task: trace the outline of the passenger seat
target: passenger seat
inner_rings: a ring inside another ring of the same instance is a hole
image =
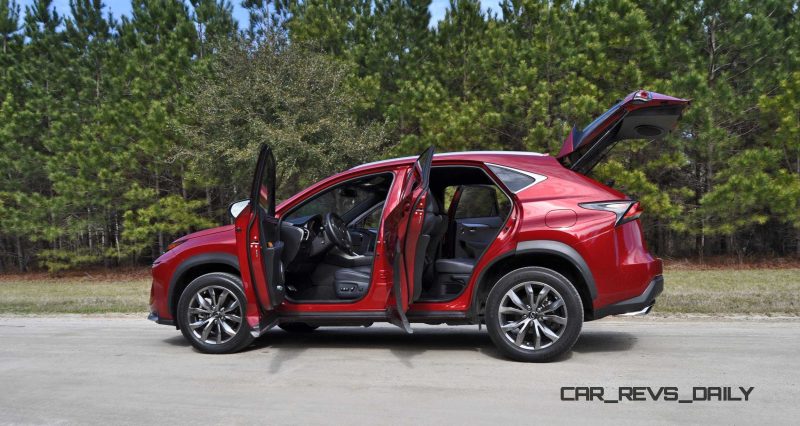
[[[442,238],[447,228],[447,220],[446,215],[442,213],[442,210],[438,201],[429,190],[427,197],[427,202],[423,224],[422,231],[417,244],[417,259],[415,259],[415,280],[413,300],[418,300],[421,294],[423,281],[429,282],[435,278],[434,265],[442,240]],[[419,256],[420,253],[424,253],[424,257]]]

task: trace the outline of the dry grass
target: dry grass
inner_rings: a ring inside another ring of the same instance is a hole
[[[778,315],[800,316],[800,268],[756,269],[749,268],[741,269],[714,267],[706,268],[678,263],[669,265],[665,273],[665,290],[658,300],[655,312],[672,313]],[[8,275],[0,276],[0,313],[28,314],[79,313],[137,313],[146,312],[150,288],[149,269],[136,269],[118,272],[96,271],[73,273],[58,278],[43,274]]]
[[[116,313],[147,312],[150,286],[149,270],[132,270],[116,273],[103,271],[99,272],[95,271],[58,277],[54,277],[44,274],[9,275],[0,277],[0,313],[28,314],[75,313]]]
[[[665,270],[665,291],[658,299],[654,312],[673,313],[738,314],[781,315],[800,316],[800,269],[694,269],[670,267]]]

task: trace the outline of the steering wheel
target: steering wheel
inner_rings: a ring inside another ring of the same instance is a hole
[[[347,225],[340,216],[333,212],[328,212],[324,218],[323,228],[328,239],[344,252],[352,255],[355,254],[352,249],[352,239],[347,229]]]

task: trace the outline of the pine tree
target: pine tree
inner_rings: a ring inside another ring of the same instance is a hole
[[[124,77],[128,92],[123,105],[126,110],[124,134],[128,141],[120,153],[127,161],[126,177],[131,183],[123,196],[124,216],[122,237],[126,247],[121,252],[137,255],[141,253],[155,255],[164,251],[170,238],[178,232],[209,225],[197,211],[199,204],[188,199],[187,188],[183,180],[184,165],[172,163],[172,151],[183,143],[175,130],[177,126],[177,113],[188,101],[185,90],[193,64],[192,59],[198,52],[198,36],[187,6],[181,2],[165,2],[153,0],[144,0],[133,3],[132,18],[123,17],[120,31],[121,47],[126,59]],[[173,222],[177,217],[189,218],[182,223]]]

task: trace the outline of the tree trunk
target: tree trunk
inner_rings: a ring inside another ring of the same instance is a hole
[[[214,218],[212,202],[211,189],[208,185],[205,188],[206,201],[207,205],[207,214],[209,218]]]
[[[800,260],[800,228],[795,228],[796,232],[796,255]]]
[[[160,177],[159,172],[156,166],[155,175],[155,186],[156,196],[157,200],[161,196],[160,191]],[[163,231],[158,230],[158,254],[163,253],[164,251],[164,238]]]
[[[87,207],[87,232],[89,251],[90,255],[92,253],[94,248],[93,245],[93,238],[91,220],[91,209]]]
[[[120,238],[120,231],[119,220],[118,216],[115,211],[114,217],[115,227],[114,234],[115,244],[117,255],[117,260],[119,263],[119,261],[121,257]]]
[[[19,235],[17,235],[16,238],[16,251],[18,262],[18,267],[20,272],[24,272],[25,270],[25,264],[23,254],[22,243],[21,239]]]

